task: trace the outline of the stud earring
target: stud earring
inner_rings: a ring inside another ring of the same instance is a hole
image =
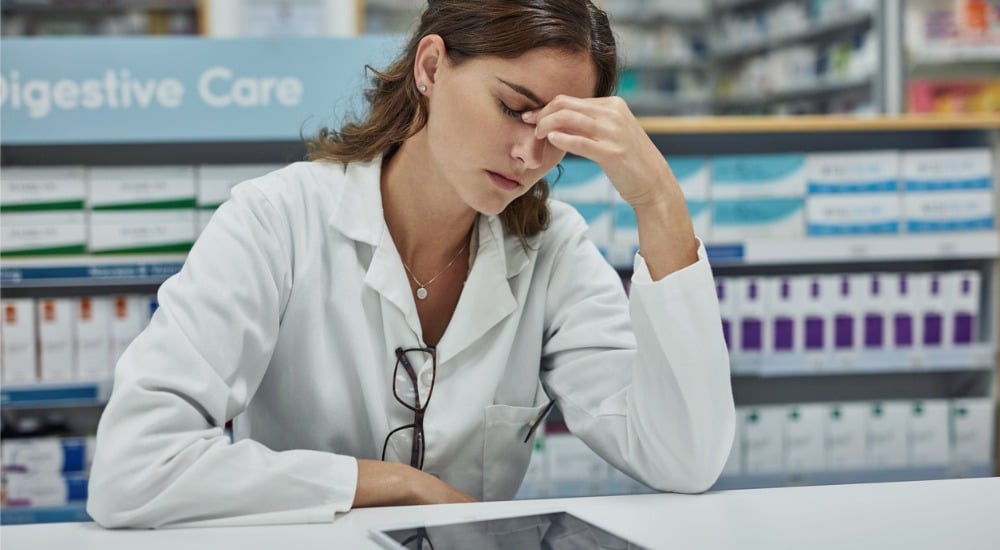
[[[426,93],[428,88],[427,87],[426,85],[422,85],[420,86],[420,90],[422,93]]]

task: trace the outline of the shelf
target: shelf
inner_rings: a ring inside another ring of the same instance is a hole
[[[855,79],[823,81],[804,86],[797,86],[782,90],[775,90],[771,92],[759,94],[739,94],[728,97],[715,99],[714,103],[720,108],[750,106],[813,98],[872,87],[874,79],[870,76]]]
[[[12,384],[4,384],[0,391],[0,403],[5,409],[22,408],[68,407],[99,406],[105,404],[109,399],[112,388],[112,379],[99,381],[81,382],[42,382],[16,385]]]
[[[708,59],[664,59],[660,60],[654,59],[641,59],[634,62],[625,63],[624,70],[651,71],[674,71],[687,70],[708,71],[710,68]]]
[[[644,117],[639,120],[646,131],[655,134],[716,134],[848,132],[885,131],[1000,130],[1000,114],[986,114],[952,115],[937,115],[876,116],[868,117],[833,115],[795,116],[714,116],[681,117]]]
[[[86,511],[86,503],[78,503],[60,507],[6,507],[0,508],[0,525],[13,525],[39,523],[90,522],[92,520]]]
[[[936,47],[913,51],[910,57],[911,62],[918,65],[932,65],[962,63],[1000,63],[1000,44],[959,44],[955,45]]]
[[[15,11],[22,13],[45,13],[50,12],[54,15],[64,16],[68,12],[113,12],[138,9],[146,11],[162,10],[181,11],[196,11],[198,7],[198,0],[4,0],[2,9]]]
[[[792,239],[764,238],[731,243],[705,242],[706,249],[712,266],[829,264],[904,261],[995,259],[1000,257],[1000,235],[995,231],[959,232],[944,235],[923,236],[909,235],[887,236],[824,237]],[[613,265],[626,269],[631,268],[636,245],[608,246],[608,259]]]
[[[816,376],[934,372],[987,371],[993,370],[996,348],[992,343],[979,343],[962,348],[952,349],[921,349],[909,351],[849,352],[834,352],[825,354],[775,353],[769,355],[749,358],[737,355],[732,362],[732,371],[734,376],[780,377],[797,376]]]
[[[710,9],[716,12],[721,11],[727,11],[755,6],[764,6],[777,3],[780,0],[716,0],[710,4]]]
[[[661,112],[677,112],[706,111],[711,108],[711,99],[707,96],[675,96],[664,94],[643,93],[631,97],[625,98],[628,105],[633,111],[642,112],[654,111]]]
[[[6,288],[43,288],[77,286],[158,285],[181,269],[185,255],[125,256],[73,256],[46,258],[5,259],[0,268],[0,283]]]
[[[689,3],[681,4],[693,9],[684,10],[673,7],[658,7],[653,2],[641,3],[635,2],[630,4],[622,3],[617,3],[613,6],[605,7],[612,26],[627,25],[641,26],[645,27],[669,24],[689,26],[694,25],[707,25],[710,21],[708,10],[696,3]]]
[[[710,260],[715,264],[802,264],[864,262],[902,260],[991,259],[1000,258],[1000,235],[995,231],[959,232],[944,235],[923,236],[913,235],[837,237],[819,237],[795,239],[760,239],[731,244],[711,243],[706,245]]]
[[[705,242],[706,250],[712,266],[790,265],[861,263],[896,261],[927,261],[993,259],[1000,258],[1000,234],[995,231],[976,231],[923,236],[919,235],[829,237],[799,238],[795,239],[763,238],[731,243]],[[622,269],[630,269],[637,245],[609,245],[607,257],[611,264]]]
[[[803,30],[782,35],[751,41],[745,44],[723,48],[712,54],[712,58],[717,61],[728,61],[752,56],[768,50],[779,48],[785,45],[821,39],[828,36],[860,27],[872,25],[873,17],[872,13],[855,13],[833,19],[829,21],[816,23]]]
[[[895,482],[940,479],[988,477],[993,476],[993,466],[989,463],[976,465],[870,470],[850,470],[814,472],[794,474],[785,473],[767,474],[747,474],[721,477],[710,491],[796,486]]]

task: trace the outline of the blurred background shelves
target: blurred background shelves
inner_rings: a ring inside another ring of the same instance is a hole
[[[86,511],[86,506],[85,502],[65,506],[47,507],[3,507],[0,511],[0,525],[10,525],[44,523],[83,522],[93,521]]]
[[[765,51],[797,43],[823,39],[842,32],[867,28],[873,24],[874,16],[871,12],[861,12],[838,16],[828,21],[819,21],[811,24],[805,29],[788,31],[776,30],[773,36],[745,43],[728,44],[713,51],[710,58],[714,61],[729,61],[743,57],[757,55]]]
[[[788,353],[773,353],[765,357],[732,359],[733,376],[782,377],[837,376],[861,374],[910,374],[943,372],[992,371],[995,365],[996,347],[993,343],[981,342],[955,349],[924,349],[912,351],[864,351],[826,354]]]
[[[912,235],[841,237],[816,237],[797,239],[763,238],[737,243],[706,243],[706,247],[713,265],[734,264],[748,265],[854,263],[886,261],[911,261],[957,259],[994,259],[1000,257],[1000,238],[995,231],[978,231],[960,234],[923,236]]]
[[[103,286],[113,287],[158,285],[180,269],[186,256],[182,254],[139,256],[68,256],[52,258],[4,258],[0,272],[0,281],[5,291],[15,289],[72,288]]]
[[[0,391],[0,405],[7,409],[18,408],[74,407],[91,406],[99,406],[105,404],[110,396],[112,387],[112,379],[90,382],[83,381],[69,382],[39,382],[24,384],[4,384]]]
[[[711,490],[732,490],[774,487],[786,487],[816,485],[830,485],[852,483],[879,483],[936,479],[992,477],[992,464],[980,464],[956,467],[906,468],[901,469],[824,471],[789,474],[745,474],[737,476],[722,476]]]

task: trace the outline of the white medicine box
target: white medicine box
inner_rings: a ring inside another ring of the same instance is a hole
[[[52,167],[4,167],[0,176],[0,206],[5,214],[20,211],[74,210],[83,211],[86,199],[86,169],[78,166],[62,167]]]
[[[88,206],[93,210],[119,209],[194,208],[196,200],[194,166],[177,165],[173,166],[113,167],[94,167],[90,169]]]
[[[832,404],[827,408],[826,442],[827,462],[829,470],[858,470],[866,467],[866,424],[868,409],[865,404],[857,403]]]
[[[2,299],[2,326],[0,326],[0,341],[2,345],[0,351],[0,361],[2,361],[2,381],[6,384],[32,383],[37,381],[37,370],[35,304],[31,298]]]
[[[819,404],[795,405],[787,407],[783,429],[784,471],[793,474],[798,473],[822,471],[827,469],[824,434],[826,425],[827,407]]]
[[[873,469],[890,469],[906,467],[908,459],[907,446],[907,432],[910,409],[908,402],[892,401],[870,403],[868,410],[868,415],[866,423],[866,447],[867,467]]]
[[[951,445],[951,462],[959,465],[974,466],[989,464],[993,461],[994,407],[990,398],[978,398],[974,399],[960,399],[954,400],[950,403]]]
[[[41,381],[68,381],[75,378],[75,349],[74,344],[76,323],[75,298],[44,298],[36,302],[37,309],[36,314],[38,327],[39,363],[39,377]]]
[[[947,465],[949,461],[949,408],[946,400],[928,400],[926,401],[914,401],[911,405],[907,431],[908,447],[908,464],[913,467],[941,467]]]
[[[783,434],[785,418],[785,407],[773,406],[764,406],[760,407],[747,407],[743,409],[741,419],[742,449],[743,453],[744,473],[751,474],[780,473],[784,471]]]

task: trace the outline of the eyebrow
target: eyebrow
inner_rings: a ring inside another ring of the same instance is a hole
[[[534,108],[540,108],[546,104],[533,92],[529,89],[517,84],[511,83],[497,77],[498,80],[516,92],[532,101],[535,105]]]

